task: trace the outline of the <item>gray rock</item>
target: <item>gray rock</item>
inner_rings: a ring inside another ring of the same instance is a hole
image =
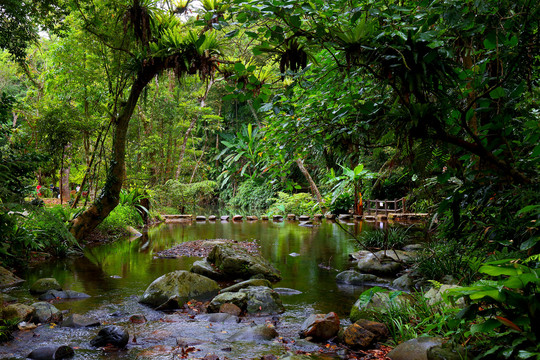
[[[26,281],[22,279],[15,275],[10,271],[0,266],[0,288],[10,287],[18,285]]]
[[[273,339],[278,336],[277,331],[272,327],[265,325],[261,325],[257,326],[247,326],[231,336],[228,341],[256,342],[265,341],[269,341]]]
[[[443,340],[439,338],[431,337],[420,337],[401,343],[386,355],[393,360],[428,360],[428,351],[432,348],[437,346],[439,347],[443,344]]]
[[[214,323],[235,323],[238,321],[238,317],[234,315],[226,313],[221,313],[217,312],[215,313],[207,314],[203,314],[199,316],[198,315],[198,319],[206,320],[206,321]]]
[[[74,350],[70,346],[64,345],[59,346],[51,346],[41,347],[33,350],[27,357],[28,358],[36,360],[53,360],[69,358],[74,356]]]
[[[18,319],[22,321],[26,321],[30,319],[33,312],[34,308],[30,306],[18,303],[13,303],[15,304],[10,304],[0,309],[1,318],[5,320],[13,320]]]
[[[243,217],[242,215],[234,215],[232,218],[233,221],[242,221]]]
[[[188,272],[188,271],[179,270],[164,275],[155,280],[149,285],[139,302],[161,309],[174,308],[178,308],[191,299],[202,301],[208,300],[214,297],[219,291],[219,286],[215,281],[204,276]]]
[[[335,220],[336,216],[337,215],[333,214],[327,213],[326,215],[325,213],[325,218],[328,220]]]
[[[262,215],[261,218],[261,220],[266,221],[270,220],[269,219],[269,216],[267,215]]]
[[[267,287],[263,286],[252,286],[247,288],[239,290],[239,293],[245,293],[247,296],[246,311],[250,314],[255,314],[268,315],[282,313],[284,309],[283,305],[278,293]]]
[[[302,292],[298,290],[294,289],[286,288],[274,288],[274,291],[281,295],[297,295],[302,294]]]
[[[251,279],[237,283],[221,290],[220,293],[232,292],[236,292],[240,290],[241,289],[246,288],[250,286],[265,286],[271,288],[273,288],[272,287],[271,283],[267,280],[263,278],[264,279]]]
[[[241,309],[245,309],[247,304],[247,299],[248,297],[246,293],[234,292],[226,292],[218,295],[211,301],[207,308],[208,312],[219,312],[220,308],[223,304],[229,303],[233,304],[237,306]]]
[[[14,297],[7,294],[0,293],[0,304],[9,303],[11,303],[16,301],[18,300]]]
[[[119,326],[108,326],[101,329],[98,333],[96,337],[91,340],[90,345],[94,347],[103,347],[108,345],[112,345],[118,348],[123,348],[127,345],[129,338],[129,334],[126,330]]]
[[[348,270],[338,274],[336,277],[336,282],[343,284],[360,286],[367,285],[383,285],[387,286],[390,285],[390,280],[384,279],[372,274],[363,274],[357,271],[353,270]]]
[[[301,327],[300,334],[301,337],[310,337],[317,341],[325,341],[330,339],[336,336],[340,329],[340,321],[338,316],[333,312],[326,314],[313,314],[308,317],[304,322]]]
[[[387,313],[391,307],[397,307],[405,305],[412,300],[409,295],[401,294],[391,299],[389,294],[386,292],[378,292],[374,294],[369,302],[365,303],[359,300],[355,302],[351,310],[350,318],[353,323],[360,319],[375,320],[378,313]]]
[[[312,360],[312,356],[293,354],[287,354],[279,358],[279,360]]]
[[[427,352],[427,356],[428,360],[467,360],[468,358],[466,349],[462,346],[458,345],[454,345],[449,343],[445,343],[440,346],[435,346],[430,348]]]
[[[415,251],[419,251],[423,249],[423,245],[421,244],[410,244],[403,247],[402,250],[408,252]]]
[[[206,221],[206,217],[203,215],[200,215],[196,216],[196,221]]]
[[[212,263],[226,276],[232,278],[242,278],[246,279],[257,274],[262,274],[267,279],[271,281],[279,281],[281,277],[278,270],[274,267],[264,258],[260,255],[251,255],[243,248],[229,244],[217,244],[212,250],[208,256],[208,261]]]
[[[58,323],[62,321],[63,315],[61,311],[51,304],[47,302],[37,302],[31,305],[34,309],[32,315],[32,321],[36,323],[48,323],[52,322],[54,323]]]
[[[72,300],[89,298],[90,295],[83,293],[70,290],[61,291],[57,290],[49,290],[41,295],[37,298],[44,301],[57,300],[63,300],[70,299]]]
[[[99,321],[82,315],[76,314],[72,314],[62,321],[61,326],[64,327],[76,328],[91,327],[97,326],[101,325]]]
[[[214,215],[210,215],[208,218],[209,221],[214,221],[218,218]]]
[[[61,286],[60,285],[56,279],[52,278],[43,278],[38,280],[37,280],[29,289],[31,293],[37,294],[41,294],[45,293],[50,290],[62,290]]]
[[[450,285],[444,284],[438,288],[432,287],[429,291],[424,294],[424,296],[427,300],[427,304],[431,306],[444,303],[443,294],[445,294],[448,290],[460,287],[457,285]],[[465,302],[463,298],[460,298],[456,303],[456,307],[465,307]]]
[[[308,221],[310,220],[310,216],[308,215],[302,215],[300,216],[299,217],[299,221]]]
[[[230,217],[227,215],[223,215],[225,216],[221,216],[220,219],[223,221],[228,221]]]
[[[315,214],[313,217],[314,219],[319,221],[323,219],[322,218],[325,216],[322,214]]]
[[[359,260],[357,267],[361,273],[366,273],[373,274],[381,276],[392,276],[398,273],[402,268],[402,264],[396,261],[390,257],[383,254],[376,256],[370,253],[366,255],[366,256]]]
[[[293,221],[296,220],[296,215],[294,214],[287,214],[287,220]]]
[[[273,215],[273,221],[281,221],[283,220],[283,216],[281,215]]]
[[[208,261],[204,260],[199,260],[194,262],[190,270],[191,272],[205,276],[209,278],[218,280],[224,278],[223,274],[215,269],[214,268]]]
[[[413,289],[415,284],[414,280],[409,273],[406,273],[396,279],[392,282],[392,286],[398,289],[409,291]]]
[[[250,215],[252,216],[246,216],[246,220],[251,221],[257,221],[258,219],[258,217],[254,215]]]

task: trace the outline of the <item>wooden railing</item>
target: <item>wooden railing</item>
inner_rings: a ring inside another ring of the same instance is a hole
[[[375,214],[382,213],[388,214],[389,213],[405,213],[406,205],[406,199],[401,197],[400,199],[388,200],[364,200],[365,205],[364,210],[366,213],[370,213],[374,212]]]

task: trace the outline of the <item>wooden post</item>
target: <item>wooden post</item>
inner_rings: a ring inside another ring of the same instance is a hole
[[[388,213],[388,203],[386,199],[384,201],[384,206],[385,214],[387,217]]]
[[[404,196],[401,200],[402,200],[402,213],[405,213],[405,205],[406,201]]]

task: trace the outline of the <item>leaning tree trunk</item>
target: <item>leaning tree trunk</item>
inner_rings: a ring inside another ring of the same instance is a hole
[[[99,225],[119,203],[119,196],[125,176],[125,151],[126,137],[128,126],[138,100],[144,88],[153,77],[161,70],[165,67],[165,63],[158,60],[151,64],[146,66],[140,71],[131,88],[129,97],[117,118],[112,120],[115,126],[113,137],[112,152],[106,180],[103,188],[100,194],[89,208],[73,220],[71,226],[70,231],[76,239],[81,239]]]
[[[324,202],[320,193],[317,186],[316,185],[308,171],[305,167],[301,158],[298,158],[295,160],[300,170],[305,177],[309,184],[312,192],[316,197],[320,207],[323,208],[324,206]]]

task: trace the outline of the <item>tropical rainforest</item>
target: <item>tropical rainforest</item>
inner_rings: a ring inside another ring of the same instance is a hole
[[[455,327],[447,334],[485,354],[507,358],[538,358],[540,333],[540,197],[539,186],[540,164],[540,4],[531,0],[336,1],[250,0],[4,0],[0,5],[0,259],[5,268],[23,267],[37,252],[66,257],[97,233],[110,235],[117,229],[159,219],[161,214],[195,213],[204,207],[246,209],[260,213],[361,213],[367,199],[403,199],[410,213],[426,213],[425,236],[435,241],[418,269],[436,283],[448,274],[456,278],[471,305],[454,318]]]

